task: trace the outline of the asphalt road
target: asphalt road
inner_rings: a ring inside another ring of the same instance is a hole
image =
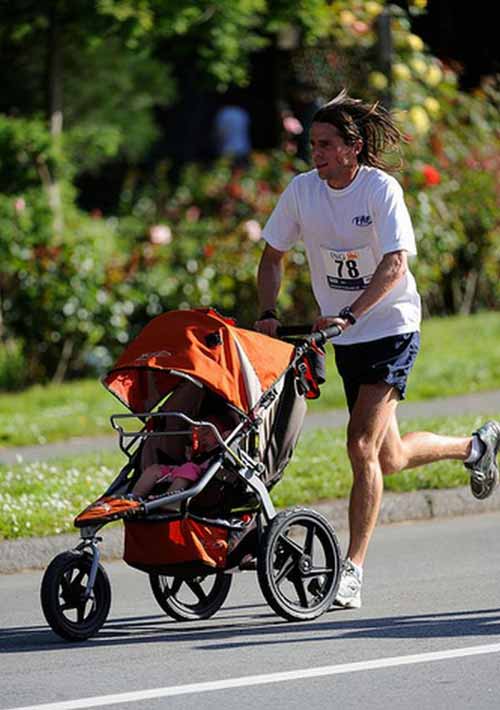
[[[225,606],[209,621],[188,624],[168,620],[156,605],[144,575],[117,562],[106,564],[114,594],[109,621],[95,639],[79,645],[60,642],[45,624],[37,600],[41,571],[1,576],[0,635],[0,710],[26,706],[46,710],[69,710],[76,707],[207,710],[285,707],[289,710],[338,708],[397,709],[498,709],[500,701],[500,513],[482,515],[379,527],[375,533],[365,574],[364,605],[360,611],[334,610],[313,622],[288,624],[275,615],[264,601],[253,572],[237,575]]]

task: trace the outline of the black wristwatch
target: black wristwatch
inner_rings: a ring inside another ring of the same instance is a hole
[[[263,311],[259,317],[259,320],[273,319],[278,320],[278,315],[276,309],[272,308],[264,311]]]
[[[339,312],[338,316],[343,319],[349,321],[350,325],[354,325],[357,321],[357,320],[352,311],[350,306],[346,306]]]

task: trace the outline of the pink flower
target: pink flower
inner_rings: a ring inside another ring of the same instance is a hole
[[[191,205],[186,211],[185,216],[188,222],[196,222],[200,219],[201,212],[200,208],[195,205]]]
[[[24,211],[26,207],[26,202],[24,198],[20,197],[15,200],[14,205],[16,212],[20,213]]]
[[[244,227],[247,236],[250,241],[256,242],[260,240],[262,231],[259,223],[255,220],[248,220],[244,223]]]
[[[287,132],[293,135],[299,135],[303,133],[303,127],[300,121],[294,116],[289,115],[283,118],[283,124],[284,127]]]
[[[362,21],[357,20],[352,24],[352,28],[356,33],[361,34],[366,34],[369,30],[370,29],[368,24]]]
[[[158,224],[150,227],[149,232],[149,239],[152,244],[163,245],[171,243],[172,239],[172,232],[169,226],[165,224]]]

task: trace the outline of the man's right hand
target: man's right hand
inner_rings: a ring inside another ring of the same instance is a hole
[[[281,323],[278,319],[274,318],[266,318],[257,320],[254,325],[255,330],[259,332],[267,335],[272,337],[276,337],[277,330]]]

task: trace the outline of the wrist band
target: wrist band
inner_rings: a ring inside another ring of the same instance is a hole
[[[259,320],[273,319],[278,320],[278,315],[276,309],[272,308],[266,310],[262,312],[259,318]]]
[[[339,317],[343,319],[348,321],[351,325],[354,325],[357,321],[356,317],[354,315],[351,310],[350,306],[349,306],[342,308],[339,313]]]

